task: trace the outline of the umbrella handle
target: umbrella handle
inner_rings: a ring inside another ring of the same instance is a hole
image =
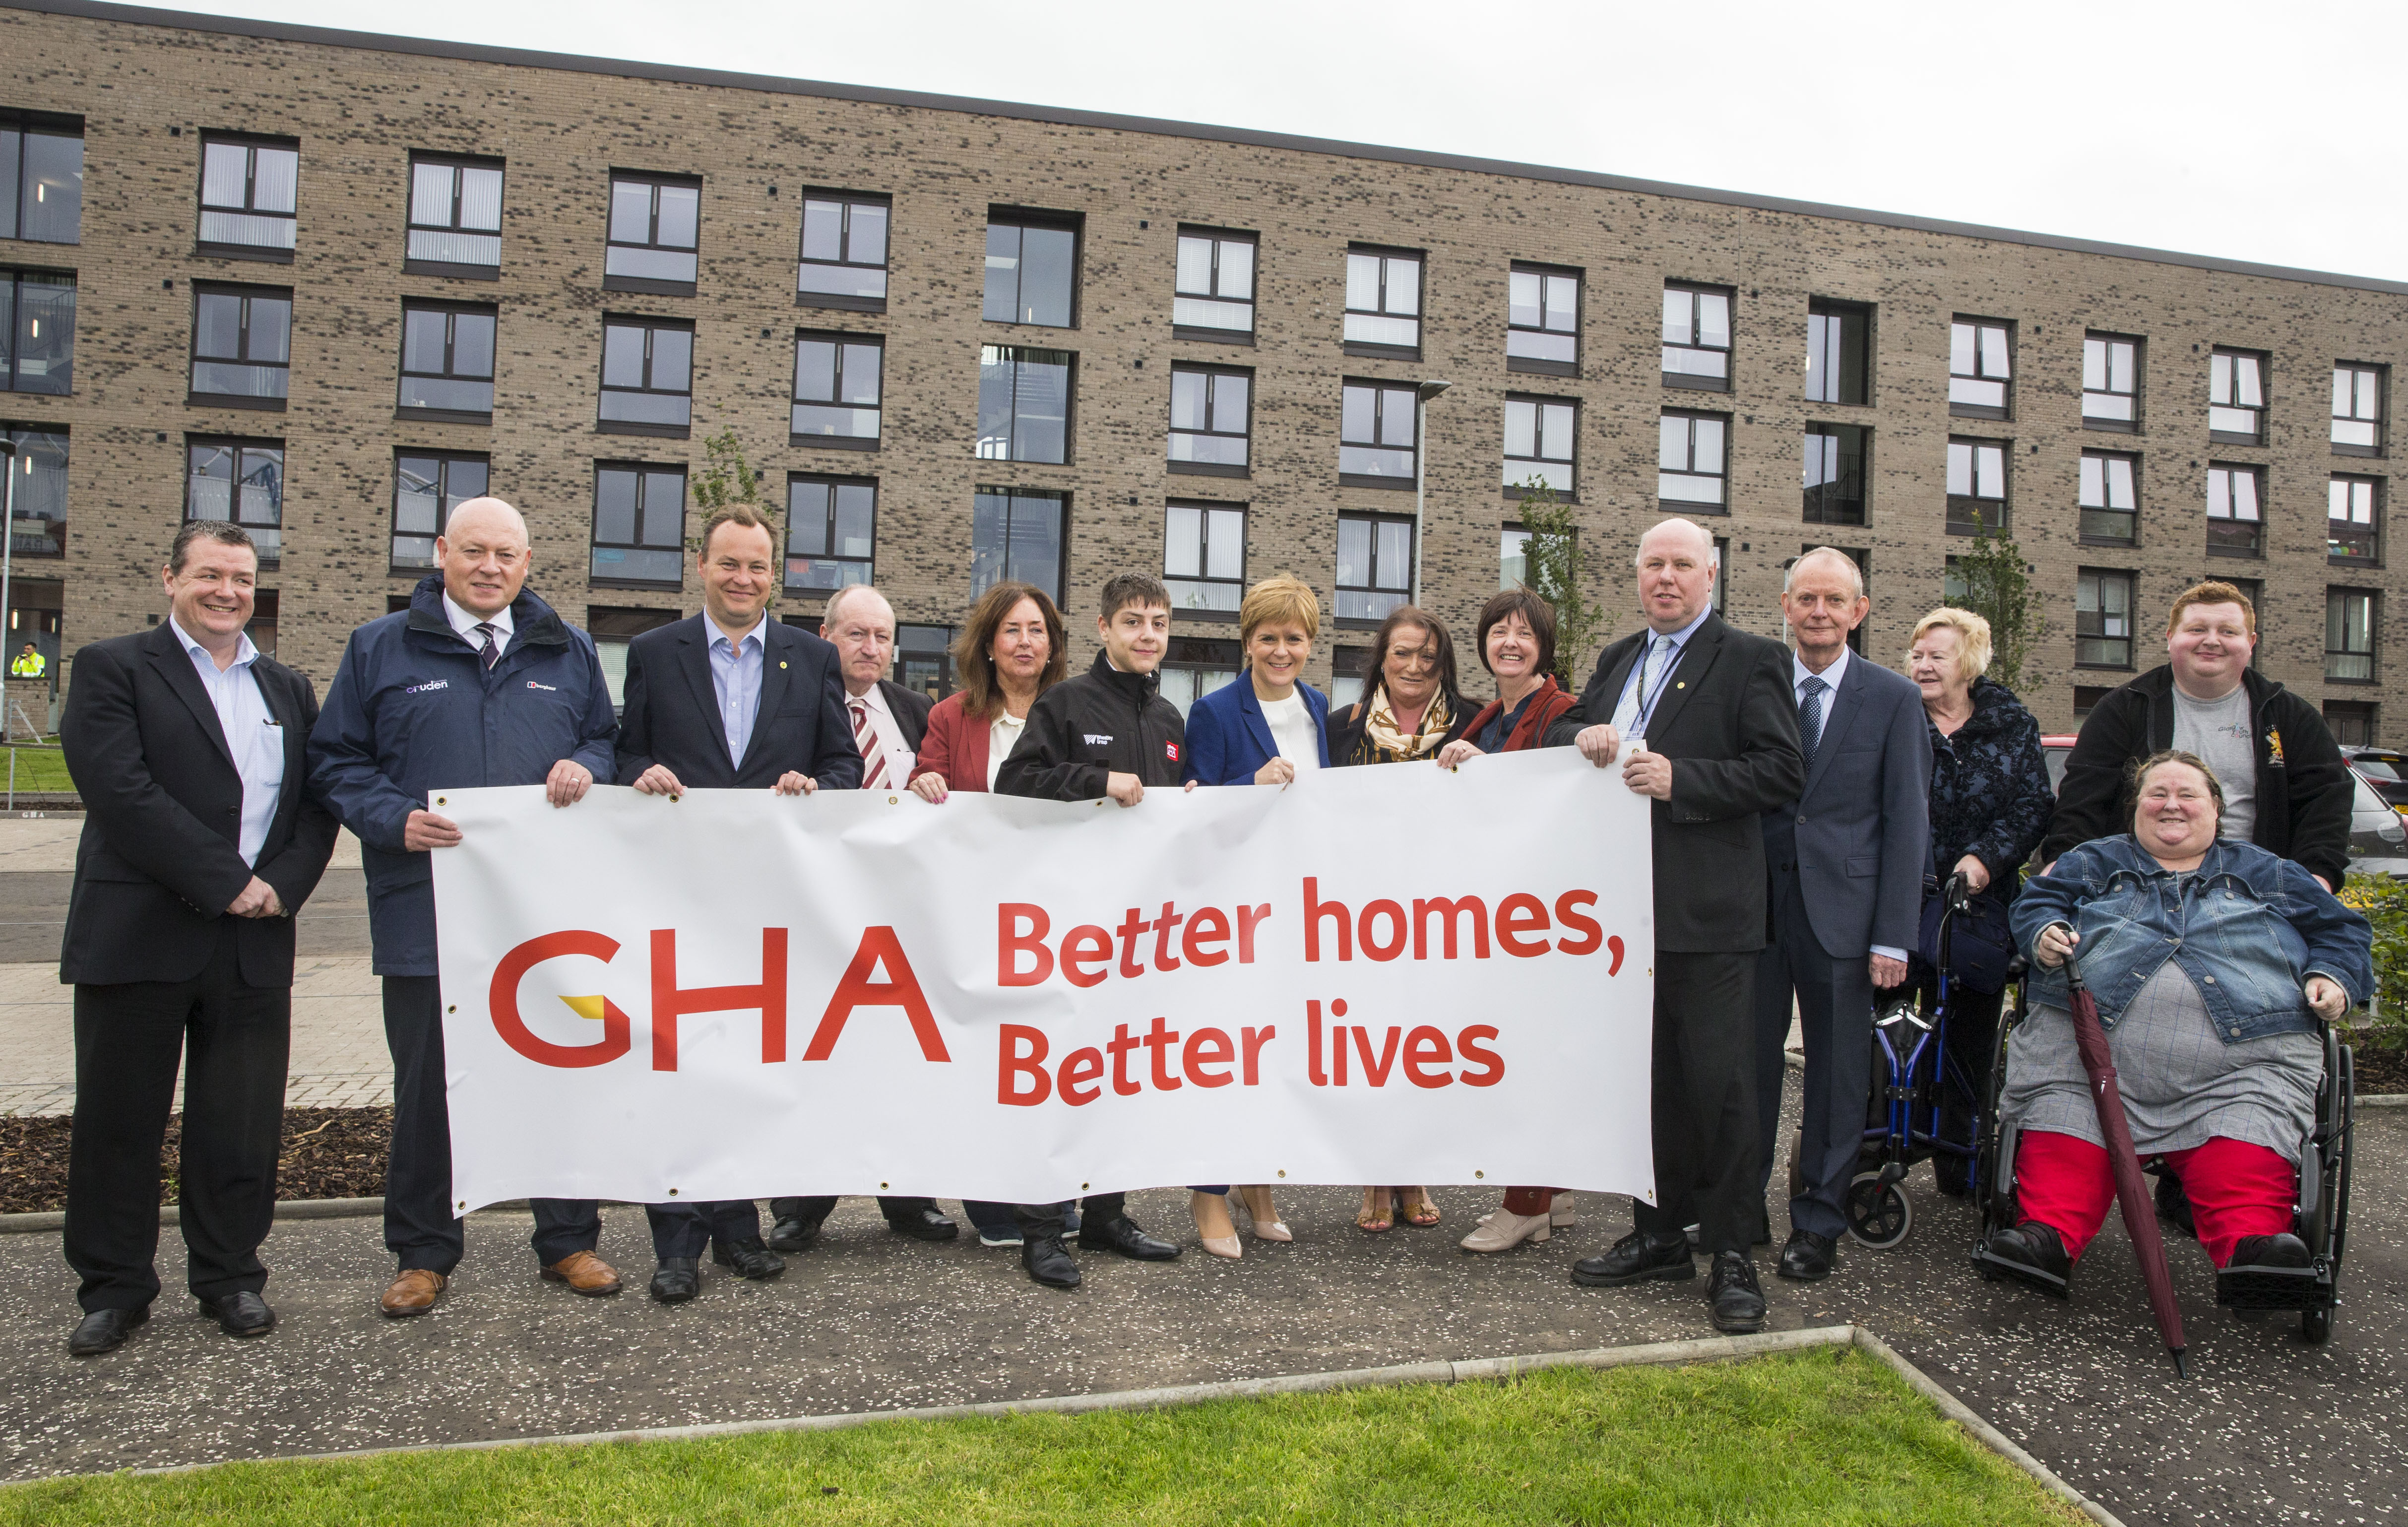
[[[2063,962],[2068,981],[2069,994],[2079,993],[2086,989],[2079,970],[2078,961],[2072,950],[2068,949]]]

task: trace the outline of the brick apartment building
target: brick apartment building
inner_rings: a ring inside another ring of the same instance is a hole
[[[2157,662],[2170,598],[2204,574],[2260,592],[2266,672],[2321,702],[2345,739],[2376,737],[2403,674],[2387,637],[2403,589],[2386,547],[2392,366],[2408,349],[2408,286],[1528,166],[1140,119],[234,21],[67,0],[0,8],[9,79],[0,100],[12,560],[7,652],[34,640],[68,678],[76,645],[157,620],[162,549],[186,515],[236,516],[270,548],[257,637],[323,684],[353,626],[388,611],[425,570],[442,505],[490,489],[527,511],[538,590],[606,644],[699,607],[683,544],[708,436],[732,428],[786,514],[786,618],[812,620],[831,587],[870,577],[899,611],[910,683],[944,684],[942,645],[982,585],[1004,571],[1058,589],[1081,632],[1111,570],[1162,570],[1180,598],[1171,692],[1190,695],[1234,671],[1237,592],[1275,570],[1303,576],[1335,616],[1317,660],[1343,699],[1376,617],[1410,594],[1460,624],[1516,569],[1516,484],[1541,477],[1575,502],[1598,596],[1627,629],[1634,541],[1664,511],[1701,516],[1726,543],[1724,610],[1742,627],[1776,634],[1782,564],[1818,542],[1858,553],[1876,600],[1864,648],[1894,663],[1975,522],[2005,523],[2032,567],[2050,627],[2023,686],[2045,727],[2069,727],[2094,694]]]

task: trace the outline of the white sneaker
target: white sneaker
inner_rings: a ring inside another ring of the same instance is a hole
[[[1553,1232],[1547,1215],[1522,1216],[1500,1208],[1485,1218],[1475,1231],[1461,1239],[1458,1244],[1463,1250],[1477,1253],[1496,1253],[1509,1250],[1526,1239],[1536,1244],[1547,1241]]]

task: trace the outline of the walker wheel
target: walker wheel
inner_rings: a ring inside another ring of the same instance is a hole
[[[1850,1235],[1859,1243],[1876,1249],[1886,1249],[1904,1242],[1912,1229],[1913,1214],[1911,1203],[1898,1183],[1885,1183],[1879,1172],[1867,1172],[1853,1178],[1842,1204]]]
[[[2329,1308],[2302,1311],[2300,1318],[2301,1336],[2304,1343],[2311,1346],[2320,1346],[2328,1343],[2332,1326],[2332,1310]]]

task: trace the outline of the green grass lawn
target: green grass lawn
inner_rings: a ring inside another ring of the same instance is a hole
[[[64,761],[63,753],[56,747],[29,746],[5,747],[0,752],[15,756],[15,788],[21,792],[72,792],[75,788]],[[7,777],[7,759],[0,756],[0,786],[5,786]]]
[[[0,1523],[66,1527],[78,1523],[1018,1523],[1445,1522],[1630,1524],[2068,1523],[2084,1520],[1957,1429],[1873,1359],[1842,1348],[1728,1364],[1543,1372],[1514,1382],[1376,1389],[1074,1417],[1031,1414],[719,1439],[416,1454],[345,1462],[232,1464],[183,1476],[64,1480],[0,1489]]]

